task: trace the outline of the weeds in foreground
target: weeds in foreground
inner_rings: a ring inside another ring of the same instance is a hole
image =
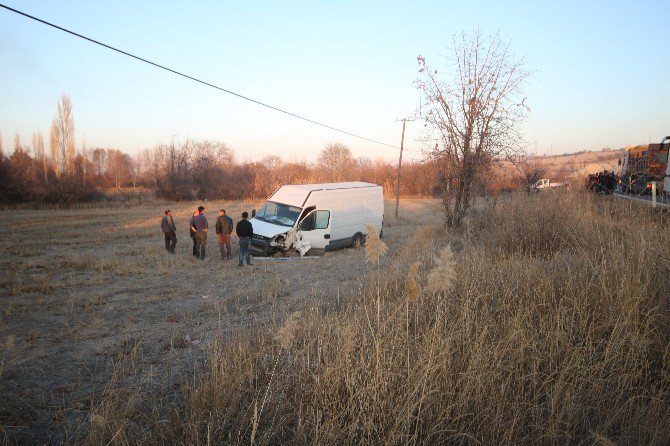
[[[288,317],[280,327],[263,327],[234,341],[214,343],[205,365],[174,393],[166,390],[135,404],[134,412],[124,408],[124,396],[134,390],[107,392],[100,405],[106,423],[90,423],[85,440],[89,443],[254,444],[667,444],[670,440],[670,274],[670,235],[667,216],[609,200],[569,193],[537,197],[523,197],[487,210],[469,220],[467,234],[436,235],[431,244],[411,239],[412,255],[383,267],[349,300],[346,309],[327,313],[315,309]],[[455,253],[449,249],[450,236],[464,246]],[[366,315],[375,312],[379,315],[374,325]],[[424,269],[414,262],[417,255],[424,261]]]
[[[372,225],[367,224],[366,229],[367,233],[366,237],[365,248],[366,262],[379,264],[380,258],[387,252],[388,248],[387,246],[380,238],[376,228]]]
[[[449,290],[452,283],[455,279],[455,271],[456,263],[450,246],[448,243],[439,255],[435,260],[435,266],[428,275],[427,278],[426,291],[433,293],[447,293]]]

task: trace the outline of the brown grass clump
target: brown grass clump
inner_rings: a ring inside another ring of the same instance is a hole
[[[419,282],[419,270],[423,263],[416,261],[411,264],[407,274],[406,285],[406,292],[409,300],[416,301],[421,292],[421,286]]]
[[[440,254],[440,256],[435,259],[435,266],[428,275],[426,290],[432,293],[444,293],[448,292],[455,278],[455,267],[456,263],[450,246],[448,243]]]
[[[386,244],[380,239],[376,228],[372,225],[366,225],[367,233],[365,243],[365,248],[366,262],[374,262],[379,263],[380,258],[387,252],[388,248]]]
[[[302,312],[293,312],[287,318],[284,324],[278,331],[275,338],[283,349],[288,350],[291,346],[293,342],[298,325],[298,322]]]
[[[13,349],[14,343],[14,339],[15,339],[14,335],[8,335],[5,340],[4,350],[6,351],[10,351]]]

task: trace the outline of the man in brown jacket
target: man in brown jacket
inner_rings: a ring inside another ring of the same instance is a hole
[[[216,231],[220,252],[221,258],[230,260],[231,256],[231,251],[230,240],[233,227],[233,220],[227,216],[225,210],[222,208],[219,212],[219,216],[216,223]]]

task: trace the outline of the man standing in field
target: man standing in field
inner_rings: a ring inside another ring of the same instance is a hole
[[[247,265],[251,265],[250,256],[251,240],[253,236],[253,228],[252,223],[247,220],[248,216],[248,212],[242,212],[242,220],[237,223],[236,228],[236,233],[239,238],[239,262],[238,266],[242,268],[245,258]]]
[[[177,241],[176,232],[176,226],[170,210],[167,209],[161,223],[161,228],[164,233],[165,237],[165,247],[167,251],[171,254],[175,254],[175,249]]]
[[[221,259],[225,259],[230,260],[231,256],[231,252],[230,239],[233,228],[233,222],[231,218],[227,216],[225,210],[221,209],[219,212],[219,216],[216,223],[216,232],[220,251]],[[226,254],[224,257],[224,250]]]
[[[192,228],[195,230],[196,252],[199,259],[204,260],[205,256],[205,250],[208,228],[208,223],[204,213],[205,208],[202,206],[198,206],[198,215],[194,217],[194,224]]]
[[[195,210],[190,220],[189,224],[190,236],[192,240],[193,244],[192,250],[192,254],[195,258],[196,257],[198,256],[196,248],[197,248],[196,243],[195,216],[196,218],[199,214],[198,210]]]

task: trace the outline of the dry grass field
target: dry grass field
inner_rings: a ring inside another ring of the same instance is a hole
[[[380,243],[369,243],[366,250],[341,250],[314,260],[272,261],[241,269],[218,259],[213,236],[208,243],[209,258],[202,263],[192,258],[186,228],[194,204],[173,207],[178,227],[177,256],[166,255],[159,226],[162,210],[156,207],[73,211],[17,211],[0,213],[0,439],[6,443],[151,444],[668,444],[670,437],[670,237],[668,216],[631,203],[568,192],[480,203],[460,231],[444,233],[437,201],[404,201],[401,206],[403,218],[395,222],[389,205],[383,239],[389,250],[379,258]],[[258,204],[227,204],[232,217]],[[211,223],[220,203],[206,204]],[[196,346],[183,342],[186,335],[203,342]]]
[[[0,345],[0,437],[21,443],[81,441],[87,434],[95,403],[108,391],[111,382],[129,389],[178,388],[207,356],[216,343],[244,336],[250,331],[285,318],[290,312],[338,307],[346,296],[355,293],[366,273],[364,252],[350,249],[327,254],[318,260],[258,262],[254,267],[237,269],[237,260],[220,261],[215,236],[208,237],[208,258],[202,263],[191,256],[191,240],[188,235],[188,221],[197,203],[172,207],[178,231],[177,256],[168,256],[159,227],[164,208],[156,206],[58,211],[0,211]],[[412,229],[409,225],[393,226],[393,211],[389,206],[385,239],[393,246],[403,246]],[[439,219],[437,203],[417,200],[403,203],[403,212],[420,213]],[[225,203],[228,212],[236,221],[244,210],[259,208],[259,203]],[[208,203],[206,212],[212,227],[222,203]],[[120,372],[128,359],[135,363],[132,376]],[[182,340],[186,335],[204,342],[196,349]],[[236,239],[233,235],[233,258],[237,255]]]

